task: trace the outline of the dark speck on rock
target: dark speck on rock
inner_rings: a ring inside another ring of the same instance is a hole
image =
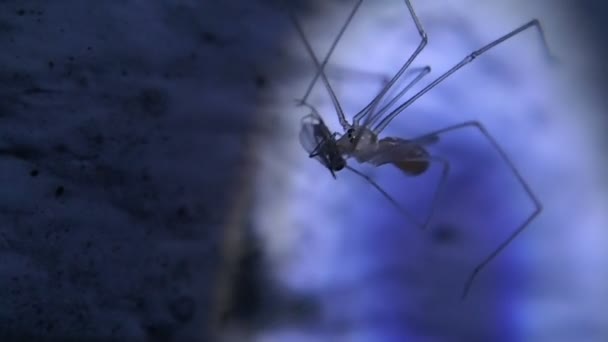
[[[165,323],[159,323],[161,322],[157,323],[149,324],[144,327],[148,335],[148,341],[169,341],[174,333],[175,332],[175,328],[169,324]]]
[[[20,9],[17,11],[17,15],[20,16],[21,16],[25,15],[26,11],[24,9]]]
[[[169,305],[169,309],[174,318],[180,322],[185,323],[191,320],[194,314],[195,310],[195,303],[194,299],[188,296],[180,296],[172,301]]]
[[[0,155],[6,154],[11,155],[19,159],[26,160],[33,160],[37,159],[41,157],[42,153],[34,147],[29,145],[18,145],[8,149],[0,149]]]
[[[59,198],[60,197],[64,194],[65,190],[63,186],[58,186],[55,191],[55,197]]]
[[[218,42],[217,36],[215,34],[208,32],[203,32],[201,36],[202,36],[203,41],[210,44],[217,44]]]
[[[178,217],[183,218],[187,217],[188,215],[188,210],[185,206],[181,206],[177,209],[177,213]]]
[[[432,238],[435,242],[444,244],[447,243],[451,243],[455,242],[458,237],[458,232],[456,228],[448,225],[440,225],[432,230]]]
[[[103,135],[99,134],[96,134],[94,138],[94,142],[98,145],[102,145],[104,141],[104,139]]]
[[[265,77],[261,75],[257,75],[255,79],[256,86],[259,88],[263,88],[266,86],[267,82],[266,78]]]
[[[67,152],[67,146],[63,144],[59,144],[54,147],[55,152],[62,153],[62,154]]]
[[[35,177],[39,175],[39,171],[36,169],[35,169],[31,171],[30,174],[31,177]]]
[[[88,81],[86,77],[82,76],[83,77],[79,77],[77,81],[80,86],[84,88],[87,88],[88,86]]]
[[[40,94],[49,93],[49,91],[36,86],[29,88],[23,90],[23,93],[27,95],[35,95]]]
[[[159,89],[155,88],[146,88],[141,91],[138,98],[141,106],[146,115],[157,117],[163,116],[168,110],[168,98],[167,94],[163,91]]]

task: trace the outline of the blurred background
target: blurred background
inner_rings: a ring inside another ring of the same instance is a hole
[[[600,1],[413,1],[413,5],[430,41],[413,66],[434,68],[417,90],[474,50],[535,17],[542,22],[548,44],[561,63],[548,63],[538,33],[530,29],[483,55],[424,96],[394,120],[382,136],[411,137],[467,120],[479,120],[503,147],[543,204],[544,210],[511,245],[479,274],[465,302],[459,297],[470,271],[534,210],[531,202],[492,146],[473,129],[446,134],[430,152],[448,160],[451,167],[428,230],[421,233],[365,181],[343,171],[336,180],[301,148],[297,138],[301,117],[309,113],[292,102],[303,95],[316,71],[283,7],[273,1],[123,1],[89,2],[4,1],[0,3],[0,220],[0,335],[3,340],[234,341],[604,341],[608,336],[608,317],[602,312],[608,301],[607,167],[605,156],[606,90],[605,7]],[[403,0],[364,1],[327,66],[327,74],[349,118],[370,101],[415,49],[420,40]],[[322,59],[356,1],[287,2],[299,19],[316,54]],[[389,167],[366,168],[353,161],[419,218],[429,212],[441,170],[436,165],[419,177],[406,177]],[[340,131],[335,112],[321,82],[309,97],[332,130]]]

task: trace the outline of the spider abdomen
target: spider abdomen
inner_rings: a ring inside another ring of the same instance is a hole
[[[397,162],[391,163],[396,167],[408,175],[412,176],[416,176],[421,174],[425,172],[429,167],[429,161],[404,161],[402,162]]]
[[[424,147],[418,144],[410,142],[408,140],[390,137],[386,137],[378,142],[378,156],[373,160],[377,165],[392,164],[407,175],[412,176],[416,176],[425,172],[429,167],[429,154]]]

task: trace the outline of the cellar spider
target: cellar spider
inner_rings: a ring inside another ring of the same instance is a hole
[[[416,70],[409,67],[427,44],[427,36],[409,0],[404,0],[420,37],[420,42],[416,49],[399,70],[380,91],[373,100],[353,117],[352,123],[348,122],[340,104],[323,70],[342,35],[357,11],[363,0],[358,0],[331,46],[323,61],[319,62],[298,21],[293,12],[288,13],[306,49],[316,68],[316,74],[299,104],[308,107],[312,112],[303,118],[299,139],[310,158],[314,158],[329,170],[335,179],[335,172],[346,169],[361,177],[373,186],[413,223],[421,229],[426,228],[433,214],[436,201],[448,175],[450,164],[446,159],[430,154],[425,148],[438,140],[441,134],[467,128],[474,128],[490,143],[513,174],[532,202],[534,209],[496,248],[477,264],[466,280],[462,293],[463,299],[467,296],[477,275],[529,225],[542,211],[542,205],[514,164],[493,137],[479,121],[468,121],[442,128],[411,139],[392,137],[379,138],[380,133],[403,111],[421,97],[451,75],[487,51],[526,30],[534,27],[538,32],[544,49],[550,61],[555,61],[548,46],[542,27],[537,19],[533,19],[469,54],[463,59],[388,113],[389,108],[402,98],[408,90],[428,74],[432,68],[428,66]],[[375,182],[368,176],[347,164],[348,158],[353,158],[360,163],[367,163],[377,167],[387,164],[391,164],[410,177],[424,173],[433,162],[442,166],[441,178],[431,200],[431,208],[422,223],[418,222]],[[332,133],[314,107],[305,102],[312,88],[319,77],[322,81],[331,99],[344,134],[338,132]],[[381,107],[380,103],[387,94],[404,75],[407,70],[414,71],[415,77],[386,104]]]

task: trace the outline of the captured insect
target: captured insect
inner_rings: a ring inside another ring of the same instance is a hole
[[[309,157],[315,159],[328,169],[335,179],[336,172],[346,169],[363,178],[373,186],[413,223],[421,229],[426,228],[434,212],[435,203],[449,173],[450,164],[446,159],[429,153],[427,147],[437,142],[442,134],[466,128],[476,129],[493,147],[518,181],[532,202],[534,209],[503,241],[476,266],[466,280],[462,294],[462,299],[466,297],[477,275],[529,225],[542,211],[542,205],[514,164],[493,137],[479,121],[467,121],[427,133],[411,139],[392,137],[378,137],[392,120],[417,100],[451,75],[487,51],[526,30],[533,27],[537,30],[549,60],[556,61],[549,49],[542,27],[537,19],[528,22],[469,54],[463,59],[406,100],[398,103],[408,91],[432,70],[429,66],[417,69],[409,67],[427,44],[427,36],[409,0],[404,0],[420,37],[420,42],[415,50],[398,71],[369,103],[353,117],[352,123],[348,122],[340,103],[325,73],[324,68],[343,34],[360,6],[363,0],[358,0],[331,46],[324,59],[320,62],[317,58],[297,19],[293,13],[289,12],[292,21],[306,49],[316,68],[316,74],[299,104],[309,108],[312,112],[303,118],[299,138],[302,146],[309,153]],[[422,223],[417,221],[384,190],[368,176],[347,164],[350,157],[361,163],[367,163],[377,167],[390,163],[409,176],[421,175],[428,169],[431,163],[439,163],[442,168],[441,177],[431,200],[431,208]],[[319,76],[330,97],[344,133],[331,132],[315,108],[305,102]],[[404,77],[406,71],[414,72],[415,77],[392,97],[388,98],[389,91],[394,90],[396,83]],[[389,111],[397,103],[397,107]]]

